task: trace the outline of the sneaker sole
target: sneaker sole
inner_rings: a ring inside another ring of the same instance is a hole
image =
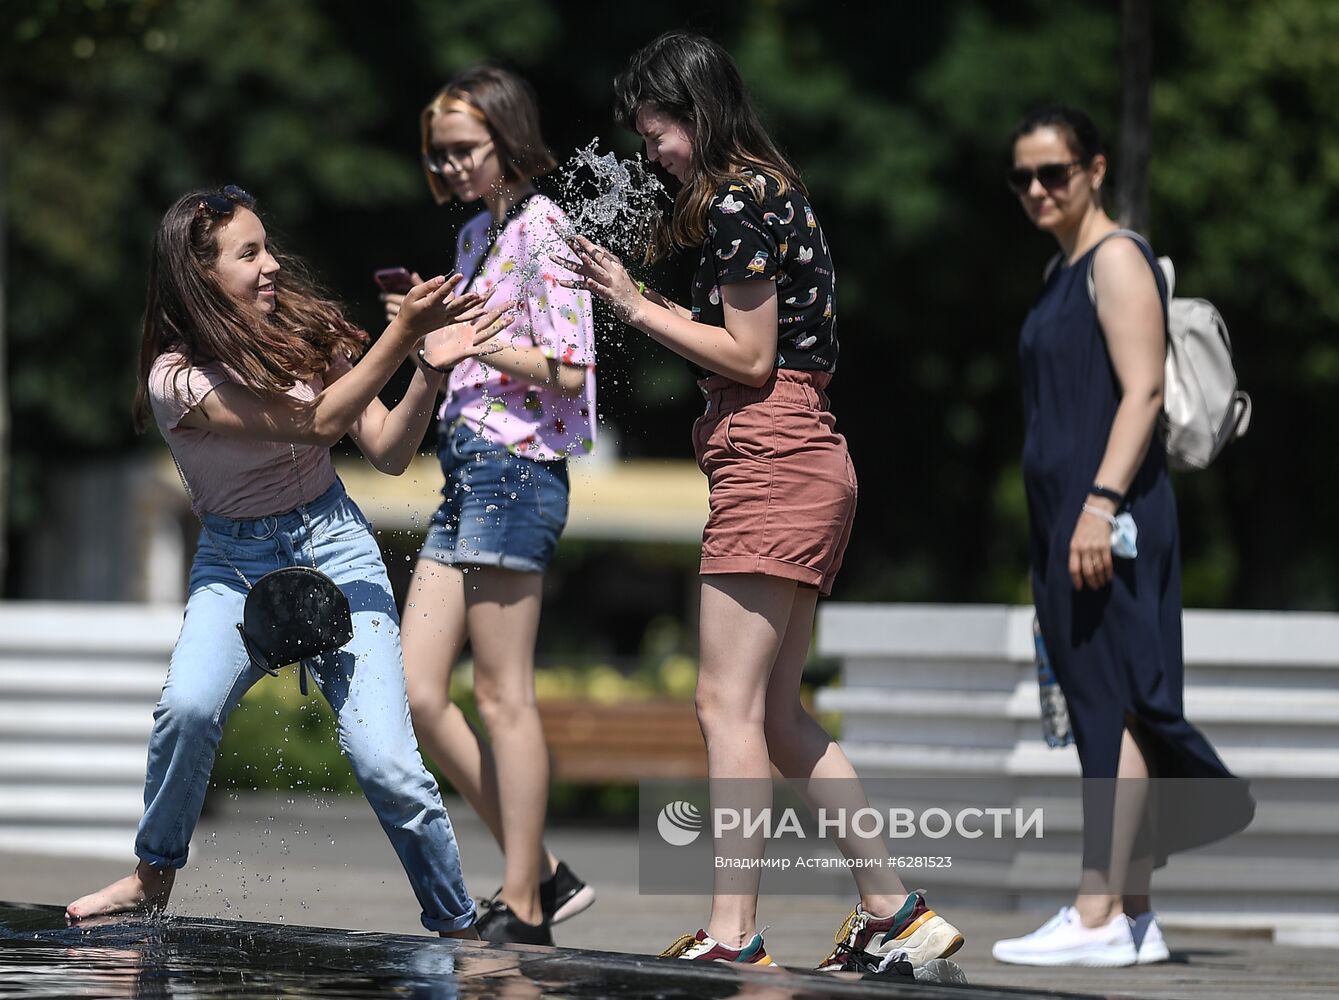
[[[556,910],[550,919],[550,925],[556,925],[580,914],[590,907],[596,901],[596,893],[589,885],[585,885],[560,907]]]
[[[914,977],[916,981],[946,984],[968,985],[968,978],[961,968],[954,962],[942,959],[932,959],[924,965],[914,969]]]
[[[1037,953],[1031,954],[1002,955],[992,948],[992,956],[996,961],[1006,964],[1041,967],[1071,966],[1101,968],[1129,967],[1138,963],[1138,958],[1133,946],[1122,948],[1096,947],[1090,950],[1075,950],[1062,955]]]
[[[965,939],[957,929],[933,911],[927,911],[896,938],[891,940],[885,939],[879,953],[885,954],[892,950],[905,950],[911,963],[915,968],[935,959],[949,958],[963,946]]]
[[[1138,950],[1137,964],[1142,965],[1156,964],[1170,960],[1170,951],[1164,943],[1159,945],[1148,945]]]

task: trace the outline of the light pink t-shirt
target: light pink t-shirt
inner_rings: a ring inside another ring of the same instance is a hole
[[[497,339],[519,348],[540,347],[547,358],[587,368],[582,396],[566,396],[555,388],[515,378],[487,366],[486,360],[471,359],[455,367],[438,417],[452,421],[461,417],[478,433],[529,459],[552,460],[591,452],[595,437],[595,360],[591,294],[559,285],[560,269],[550,258],[551,254],[571,255],[557,231],[567,223],[560,208],[547,197],[534,194],[506,225],[481,265],[478,259],[486,247],[491,215],[485,211],[466,224],[458,236],[456,270],[472,276],[469,288],[481,292],[497,286],[491,302],[515,301],[519,316]]]
[[[229,436],[179,425],[183,417],[219,385],[232,380],[218,365],[186,367],[184,356],[169,351],[155,360],[147,382],[154,419],[172,450],[186,478],[199,511],[236,519],[249,519],[285,513],[320,496],[335,482],[335,473],[328,448],[317,446],[295,446],[297,463],[301,471],[302,493],[289,444]],[[313,383],[299,383],[287,394],[298,400],[311,401],[324,386],[318,377]]]

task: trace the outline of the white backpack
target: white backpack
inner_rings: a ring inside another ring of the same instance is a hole
[[[1168,300],[1167,345],[1164,380],[1164,407],[1162,417],[1168,460],[1175,469],[1205,469],[1229,442],[1244,435],[1249,427],[1253,405],[1248,394],[1238,389],[1228,329],[1217,309],[1209,301],[1198,298],[1174,298],[1175,268],[1169,257],[1157,257],[1166,281]],[[1118,235],[1129,236],[1149,248],[1148,242],[1135,231],[1120,229],[1106,235],[1103,240]],[[1090,300],[1096,305],[1095,287],[1090,256],[1087,283]]]

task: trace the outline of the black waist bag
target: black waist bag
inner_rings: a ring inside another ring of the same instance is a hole
[[[350,606],[347,597],[329,577],[312,567],[294,566],[273,571],[262,576],[248,591],[243,610],[243,620],[237,626],[252,665],[273,676],[285,665],[298,663],[301,692],[307,694],[306,673],[300,662],[308,658],[338,649],[350,641],[353,635]]]

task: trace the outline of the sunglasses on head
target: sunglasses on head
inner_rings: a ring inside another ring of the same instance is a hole
[[[1020,195],[1026,194],[1035,178],[1046,190],[1051,191],[1063,188],[1067,185],[1074,172],[1074,168],[1082,165],[1082,160],[1074,160],[1067,163],[1053,163],[1043,164],[1035,168],[1015,167],[1008,171],[1006,177],[1009,187],[1016,193]]]
[[[238,205],[249,208],[254,205],[254,198],[246,191],[237,185],[229,184],[219,189],[218,193],[213,193],[202,196],[196,207],[195,214],[196,219],[204,212],[220,216],[230,216]]]

